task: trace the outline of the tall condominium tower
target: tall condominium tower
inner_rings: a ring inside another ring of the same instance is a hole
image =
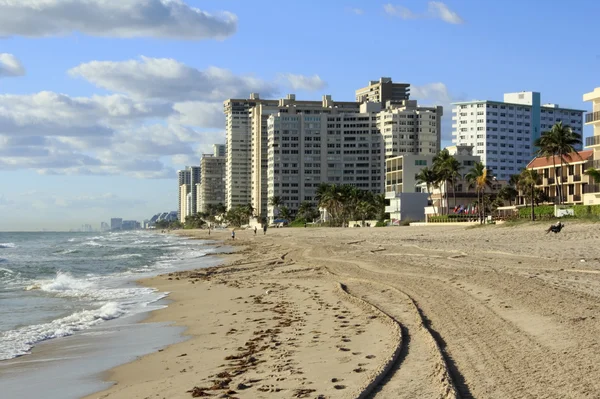
[[[406,83],[393,83],[391,78],[382,77],[377,81],[370,81],[368,86],[360,89],[356,90],[356,101],[361,103],[364,102],[371,102],[386,103],[389,101],[400,101],[409,99],[410,91],[410,84]]]
[[[215,156],[205,153],[201,159],[202,177],[202,182],[198,186],[198,212],[208,212],[208,205],[213,205],[224,204],[225,200],[225,170],[226,158],[223,156]]]
[[[226,145],[224,144],[213,144],[213,155],[217,157],[225,157],[226,155]]]
[[[482,161],[498,179],[507,180],[527,165],[535,155],[534,141],[545,131],[549,130],[556,122],[562,121],[564,125],[568,125],[576,132],[582,135],[584,111],[560,107],[556,104],[541,104],[541,93],[533,92],[504,93],[504,101],[475,101],[455,103],[453,119],[453,143],[462,146],[466,145],[474,147],[474,155],[480,156]]]

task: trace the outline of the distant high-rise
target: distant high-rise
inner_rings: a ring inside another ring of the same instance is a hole
[[[226,155],[226,145],[224,144],[213,144],[213,156],[218,157],[225,157]]]
[[[190,192],[190,184],[182,184],[179,188],[179,206],[178,213],[180,223],[184,223],[186,218],[188,215],[188,195]]]
[[[410,91],[410,84],[406,83],[393,83],[391,78],[383,77],[378,80],[370,81],[368,86],[360,89],[356,90],[356,102],[376,102],[384,104],[390,101],[401,101],[409,99]]]
[[[197,186],[199,191],[198,196],[198,212],[208,212],[208,205],[213,205],[224,204],[225,200],[225,170],[226,158],[223,156],[213,156],[205,154],[201,159],[202,177],[202,183]]]
[[[111,226],[110,224],[111,230],[119,230],[122,228],[123,220],[122,218],[111,218]]]
[[[201,170],[200,166],[186,166],[184,170],[178,170],[178,187],[181,187],[183,185],[187,185],[192,195],[191,205],[184,205],[187,213],[184,217],[193,214],[197,213],[197,207],[196,200],[197,196],[196,191],[196,186],[201,180]],[[178,199],[178,209],[181,209],[182,205],[182,202],[186,201],[188,197],[181,197],[181,194]]]

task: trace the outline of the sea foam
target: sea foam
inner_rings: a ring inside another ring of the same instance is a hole
[[[0,360],[5,360],[28,354],[33,346],[39,342],[50,339],[68,336],[78,331],[84,330],[105,321],[117,318],[123,315],[125,312],[118,303],[112,302],[108,302],[98,309],[77,312],[63,318],[57,319],[47,323],[28,326],[13,330],[0,333]]]

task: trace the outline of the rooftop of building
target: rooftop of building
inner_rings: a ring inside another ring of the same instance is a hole
[[[504,105],[526,107],[532,107],[528,104],[507,102],[492,100],[471,100],[473,101],[454,102],[450,104],[455,105],[465,105],[487,103],[499,105]],[[560,107],[555,104],[548,103],[540,106],[541,108],[545,109],[560,110],[572,112],[576,112],[583,113],[587,112],[586,110],[582,110],[570,108]],[[456,108],[453,108],[454,113],[456,110]]]
[[[600,100],[600,87],[596,87],[592,92],[586,93],[583,96],[583,101],[587,101]]]
[[[529,162],[527,166],[528,169],[533,169],[544,168],[552,166],[561,164],[561,160],[559,156],[554,156],[552,157],[538,157]],[[572,163],[580,163],[585,162],[589,160],[593,157],[593,150],[582,150],[584,151],[575,152],[565,155],[563,163],[565,162]]]

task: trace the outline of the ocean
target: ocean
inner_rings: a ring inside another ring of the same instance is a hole
[[[181,339],[181,330],[167,325],[153,326],[151,330],[138,323],[148,312],[166,306],[165,293],[137,285],[135,280],[168,272],[217,265],[218,258],[206,256],[219,250],[201,240],[191,240],[171,235],[140,231],[109,233],[0,233],[0,392],[2,397],[27,397],[27,393],[19,391],[19,385],[32,380],[45,390],[53,383],[57,384],[56,398],[74,398],[104,387],[97,374],[109,368]],[[56,376],[62,366],[65,375],[56,383]]]

